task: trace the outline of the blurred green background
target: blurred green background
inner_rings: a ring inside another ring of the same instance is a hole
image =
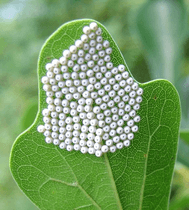
[[[166,78],[171,80],[177,88],[181,97],[183,115],[181,128],[185,129],[189,128],[189,33],[187,20],[188,18],[189,0],[185,1],[180,0],[178,5],[164,5],[163,1],[155,0],[155,5],[150,5],[152,1],[144,0],[108,0],[94,1],[84,0],[79,1],[73,0],[62,1],[50,0],[15,0],[11,1],[5,0],[0,0],[0,124],[1,122],[0,131],[1,135],[0,146],[0,210],[31,210],[38,209],[27,198],[17,186],[11,176],[9,168],[9,156],[12,144],[18,135],[31,125],[37,112],[38,91],[37,82],[37,61],[40,50],[46,39],[60,26],[64,23],[71,20],[85,18],[92,18],[102,23],[110,32],[121,50],[134,77],[140,82],[144,82],[158,78]],[[179,145],[178,161],[176,163],[171,194],[170,207],[171,210],[189,210],[189,150],[188,131],[186,130],[182,134]],[[170,0],[171,4],[178,1]],[[157,12],[158,16],[153,16]],[[152,33],[155,38],[151,37]]]

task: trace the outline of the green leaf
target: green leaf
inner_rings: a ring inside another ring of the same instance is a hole
[[[43,135],[37,132],[37,126],[42,123],[42,117],[41,112],[46,106],[45,100],[46,96],[40,81],[41,77],[46,74],[45,65],[53,59],[61,57],[62,51],[74,43],[82,34],[82,30],[83,26],[88,25],[92,20],[85,19],[67,23],[62,26],[47,40],[40,53],[38,65],[39,96],[40,104],[37,116],[32,126],[18,137],[15,142],[11,151],[10,164],[11,171],[16,182],[23,192],[41,209],[84,209],[88,210],[97,209],[109,210],[122,209],[167,209],[169,200],[170,188],[177,149],[178,132],[180,121],[180,104],[179,97],[177,92],[171,83],[165,80],[157,80],[139,85],[144,89],[143,100],[141,104],[141,108],[137,113],[142,117],[139,125],[139,132],[136,133],[130,147],[124,148],[113,153],[108,153],[99,158],[93,155],[85,154],[81,154],[80,152],[61,150],[55,145],[45,143]],[[113,51],[112,61],[115,66],[122,64],[126,64],[117,46],[105,27],[98,23],[103,30],[103,38],[110,41]]]
[[[152,79],[161,78],[167,79],[173,83],[176,87],[179,93],[181,101],[182,109],[182,117],[181,128],[188,128],[189,120],[189,93],[188,82],[189,78],[182,75],[182,72],[180,68],[181,64],[182,53],[183,47],[183,43],[186,37],[187,19],[187,13],[186,8],[182,0],[174,1],[155,0],[153,1],[148,1],[140,10],[137,17],[137,26],[140,38],[145,49],[146,56],[149,67],[150,75]],[[179,145],[178,155],[178,159],[184,164],[189,165],[188,160],[188,154],[189,146],[185,145],[181,141]]]

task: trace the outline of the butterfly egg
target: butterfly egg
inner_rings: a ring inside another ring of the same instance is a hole
[[[90,34],[91,30],[92,29],[88,26],[84,26],[83,29],[83,33],[87,35]]]
[[[50,113],[49,109],[43,109],[42,114],[45,118],[46,117],[50,115]]]
[[[50,137],[46,137],[45,140],[46,143],[49,144],[53,142],[53,139]]]
[[[66,132],[66,136],[67,138],[65,140],[66,148],[68,144],[69,145],[70,145],[72,141],[70,137],[71,137],[70,132]]]
[[[140,122],[140,116],[136,116],[135,118],[134,116],[134,121],[136,122]]]
[[[97,23],[93,22],[92,23],[91,22],[89,26],[90,28],[90,29],[95,31],[99,28],[98,27]]]
[[[88,61],[87,64],[89,68],[92,68],[94,65],[94,61],[90,60],[92,61]]]
[[[132,132],[137,132],[138,130],[138,126],[136,125],[131,128]]]
[[[77,60],[77,63],[80,65],[84,63],[84,59],[81,57],[80,56]],[[88,69],[85,67],[87,65],[82,65],[81,67],[83,67],[80,69],[84,71]]]
[[[90,132],[87,136],[88,139],[90,140],[94,140],[95,139],[95,135],[91,133]]]
[[[73,145],[67,145],[66,147],[67,151],[72,151],[74,149]]]
[[[113,145],[113,140],[107,140],[106,143],[107,146],[109,147]]]
[[[121,149],[130,145],[130,141],[134,138],[134,133],[138,131],[139,127],[134,124],[140,122],[140,116],[136,114],[140,108],[140,104],[142,100],[143,89],[129,76],[126,66],[122,64],[115,66],[111,59],[111,55],[113,51],[111,44],[111,40],[103,40],[103,30],[94,22],[90,22],[89,26],[83,26],[83,34],[67,49],[63,50],[63,56],[58,59],[53,59],[51,63],[46,64],[46,74],[40,79],[43,84],[43,89],[46,93],[46,100],[47,108],[43,109],[42,113],[44,125],[38,125],[37,131],[44,134],[46,143],[52,143],[62,149],[79,151],[84,154],[92,154],[101,157],[104,153],[109,152],[114,153],[117,149]]]
[[[114,136],[113,138],[113,142],[116,143],[118,143],[120,141],[120,137],[118,136]]]
[[[96,45],[96,41],[94,40],[90,40],[89,44],[91,47],[95,47]]]
[[[60,63],[58,59],[53,59],[52,62],[53,67],[58,67]]]
[[[47,63],[45,67],[46,70],[48,71],[52,71],[53,69],[53,64],[51,63]]]
[[[90,124],[90,125],[94,126],[98,125],[98,120],[97,119],[93,119],[89,121],[88,119],[88,123],[91,123]],[[88,124],[88,125],[89,125],[89,124]]]
[[[99,66],[103,66],[105,64],[104,59],[99,59],[97,63]]]
[[[112,138],[113,137],[116,135],[116,131],[112,129],[112,131],[111,129],[109,134]]]
[[[74,148],[75,151],[79,151],[81,148],[82,147],[78,144],[74,144],[73,150]]]
[[[94,141],[90,140],[87,141],[87,146],[90,147],[92,147],[92,149],[94,145]]]
[[[118,134],[122,134],[123,132],[123,128],[119,127],[116,129],[116,131]]]
[[[117,67],[115,67],[111,70],[112,74],[116,75],[118,72],[118,71]]]
[[[122,119],[125,121],[128,121],[130,117],[130,115],[129,114],[125,114]]]
[[[102,36],[97,36],[96,39],[97,42],[100,43],[104,40],[103,39]]]
[[[49,79],[54,77],[54,73],[49,71],[48,73],[47,71],[47,76]]]
[[[72,143],[77,144],[79,144],[79,140],[80,141],[78,137],[73,137],[72,142]]]
[[[89,51],[89,47],[90,48],[88,43],[84,43],[83,46],[83,50],[87,51],[88,49]]]
[[[88,150],[88,153],[91,154],[95,154],[95,149],[92,147],[91,146]]]
[[[119,103],[121,99],[120,100],[120,96],[116,95],[118,96],[114,97],[114,101],[115,103]],[[119,90],[119,86],[115,86],[115,91],[117,92]],[[118,85],[118,84],[117,83],[117,85]]]
[[[83,147],[87,145],[87,141],[84,140],[80,140],[79,143],[80,146]]]
[[[124,146],[127,147],[130,145],[130,141],[129,140],[125,140],[123,143]]]
[[[101,157],[103,153],[102,152],[101,150],[96,150],[95,154],[97,157]]]
[[[100,51],[98,53],[99,57],[104,57],[105,55],[105,51],[101,49],[104,47],[100,44],[97,44],[96,49]]]
[[[140,88],[137,90],[137,93],[140,97],[143,93],[143,90],[144,89]]]
[[[84,50],[80,49],[78,52],[78,56],[81,57],[83,57],[85,54]]]
[[[75,46],[78,48],[82,48],[83,46],[83,42],[80,40],[76,40],[75,42]]]
[[[142,102],[142,98],[143,97],[140,96],[136,97],[136,101],[137,103],[141,103]]]
[[[116,152],[116,148],[117,150],[116,145],[115,147],[114,145],[110,147],[110,152],[112,153]]]
[[[138,89],[138,85],[135,81],[135,83],[133,83],[132,88],[133,90],[137,90]]]
[[[86,154],[88,152],[88,148],[86,147],[81,147],[81,151],[80,149],[81,153]]]
[[[108,48],[110,44],[109,41],[105,40],[103,43],[103,47],[106,48]]]
[[[63,56],[66,58],[68,58],[72,55],[71,54],[70,50],[64,50],[63,52]]]
[[[89,54],[93,55],[94,53],[95,55],[96,49],[93,47],[91,47],[89,50]]]
[[[44,84],[48,84],[49,80],[50,79],[46,76],[44,76],[41,78],[41,82]]]
[[[123,141],[126,140],[127,137],[125,133],[124,133],[120,135],[120,139]]]
[[[103,145],[101,148],[102,153],[104,153],[108,152],[109,148],[107,145]]]
[[[128,137],[128,140],[132,140],[134,138],[134,134],[133,133],[129,133],[127,137]]]
[[[106,55],[104,58],[105,63],[106,62],[109,62],[110,60],[111,59],[109,55]]]
[[[137,111],[133,110],[129,112],[129,114],[131,117],[135,117],[136,116],[136,112]]]
[[[71,45],[69,48],[69,51],[72,53],[76,53],[77,51],[77,47],[75,45]],[[66,56],[65,55],[65,57],[66,57]]]
[[[126,81],[128,85],[132,85],[133,84],[133,80],[130,76]]]
[[[134,125],[134,120],[129,120],[127,123],[128,126],[131,127]]]
[[[124,122],[121,118],[117,123],[118,126],[123,126]],[[120,132],[121,132],[121,131],[120,130]]]
[[[55,111],[56,108],[55,105],[51,104],[52,105],[48,105],[48,110],[51,111]]]
[[[81,37],[81,41],[83,42],[87,42],[88,40],[88,36],[85,34],[84,33]]]
[[[67,58],[63,56],[63,57],[60,58],[59,61],[61,65],[63,65],[67,64]]]
[[[54,145],[59,145],[60,144],[60,140],[58,139],[54,139],[53,142]]]
[[[106,54],[110,55],[112,52],[112,48],[110,47],[105,50]]]
[[[41,133],[42,133],[46,130],[45,129],[44,125],[40,125],[37,127],[37,131]]]
[[[44,126],[45,128],[45,130],[51,130],[52,127],[51,124],[46,123]]]
[[[96,35],[93,31],[92,33],[91,33],[87,36],[92,40],[90,42],[95,39]],[[89,45],[90,45],[90,44],[89,43]]]
[[[102,29],[100,28],[99,27],[96,31],[96,35],[101,35],[102,33]]]
[[[118,66],[118,70],[121,72],[124,72],[125,70],[125,66],[121,64],[121,65]]]
[[[123,144],[124,143],[120,142],[116,144],[117,149],[122,149],[123,148]]]

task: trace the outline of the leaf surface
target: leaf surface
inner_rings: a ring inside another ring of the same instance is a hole
[[[69,152],[65,150],[60,150],[57,146],[45,144],[43,135],[37,132],[37,126],[42,123],[42,118],[41,111],[47,106],[45,101],[46,95],[42,88],[41,77],[46,74],[45,65],[53,59],[61,57],[62,51],[74,43],[82,34],[82,28],[93,20],[86,19],[70,22],[60,27],[47,41],[44,45],[41,51],[38,64],[39,98],[39,108],[37,116],[31,127],[29,128],[16,139],[11,152],[10,163],[10,167],[14,178],[20,188],[40,209],[59,210],[57,209],[71,210],[75,209],[90,210],[95,210],[100,209],[104,210],[127,209],[167,209],[170,191],[170,188],[177,149],[178,132],[180,121],[180,104],[177,92],[171,83],[165,80],[157,80],[146,83],[140,85],[144,90],[142,106],[138,113],[141,117],[141,121],[138,125],[139,129],[130,147],[122,149],[113,153],[108,153],[99,158],[93,155],[83,154],[75,151]],[[113,52],[112,61],[115,66],[122,64],[126,64],[123,57],[114,41],[105,27],[98,23],[103,30],[103,38],[110,41]]]

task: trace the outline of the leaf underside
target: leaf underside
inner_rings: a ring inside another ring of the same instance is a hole
[[[18,137],[13,146],[10,159],[10,167],[15,180],[23,192],[41,209],[58,210],[58,209],[71,210],[75,209],[90,210],[101,209],[106,210],[129,209],[133,210],[138,209],[167,209],[170,191],[170,188],[177,149],[178,133],[180,121],[180,104],[178,95],[172,84],[165,80],[157,80],[139,85],[144,89],[143,100],[141,107],[138,113],[141,117],[139,125],[139,130],[135,135],[130,147],[122,149],[113,153],[108,153],[99,158],[93,155],[83,154],[75,151],[69,152],[65,150],[61,150],[55,145],[49,145],[45,143],[43,135],[37,132],[37,126],[43,123],[41,112],[46,106],[45,100],[46,96],[40,81],[41,77],[46,74],[45,65],[53,59],[61,57],[63,50],[69,48],[82,34],[82,27],[95,20],[84,19],[67,23],[60,27],[47,41],[44,45],[41,51],[38,64],[38,68],[39,96],[40,100],[39,109],[36,119],[32,126]],[[113,49],[112,60],[115,67],[121,64],[126,64],[123,57],[114,41],[106,29],[99,22],[98,24],[103,30],[103,38],[110,41],[110,44]]]

